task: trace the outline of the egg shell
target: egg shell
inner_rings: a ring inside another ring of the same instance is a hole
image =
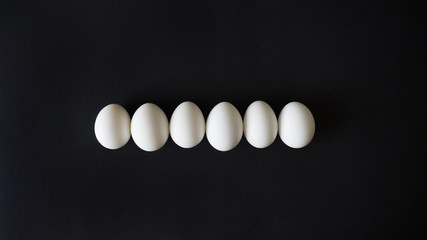
[[[117,104],[109,104],[102,109],[98,114],[96,118],[94,127],[95,135],[100,144],[106,148],[111,149],[116,149],[120,148],[126,144],[130,138],[131,135],[130,130],[130,117],[127,111],[121,106]]]
[[[168,138],[169,134],[169,127],[168,120],[163,110],[156,105],[151,103],[145,103],[137,109],[132,118],[131,125],[131,131],[132,137],[137,146],[142,149],[149,152],[158,150],[165,144]]]
[[[310,110],[303,104],[299,102],[290,102],[283,108],[279,116],[278,122],[279,126],[279,135],[283,142],[288,146],[294,148],[301,148],[309,144],[313,137],[315,132],[315,123],[314,118]]]
[[[278,128],[277,119],[275,114],[273,110],[266,102],[262,101],[256,101],[250,104],[245,113],[243,122],[244,130],[244,134],[248,142],[253,146],[257,148],[263,148],[267,147],[273,143],[277,135]]]
[[[243,133],[243,125],[241,116],[238,110],[231,104],[227,102],[221,102],[214,107],[209,114],[206,123],[206,135],[209,142],[214,148],[220,151],[228,151],[234,148],[240,141],[242,137]]]
[[[179,146],[183,148],[191,148],[199,144],[202,140],[204,136],[205,132],[205,120],[203,115],[200,109],[197,105],[189,101],[187,101],[180,104],[174,111],[171,117],[170,122],[170,134],[173,141]]]

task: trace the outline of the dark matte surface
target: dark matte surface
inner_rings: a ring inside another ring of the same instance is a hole
[[[0,10],[0,239],[379,239],[386,236],[407,236],[426,226],[425,220],[420,220],[421,192],[425,190],[423,171],[420,166],[425,157],[425,88],[421,87],[425,69],[426,41],[420,15],[425,11],[419,6],[392,3],[376,4],[371,1],[338,3],[288,1],[272,4],[265,1],[236,3],[212,1],[52,1],[48,3],[1,1]],[[97,113],[108,103],[121,103],[132,115],[142,103],[151,102],[158,104],[169,117],[180,102],[190,100],[199,105],[206,117],[215,104],[221,101],[233,102],[242,115],[249,104],[259,99],[269,102],[277,114],[286,103],[296,100],[305,103],[313,112],[317,125],[316,137],[309,146],[300,150],[289,149],[277,138],[273,145],[263,150],[252,148],[244,138],[234,150],[224,153],[214,150],[205,138],[199,146],[189,150],[181,149],[170,140],[161,150],[150,154],[138,149],[132,140],[120,150],[113,151],[102,148],[94,136],[93,127]]]

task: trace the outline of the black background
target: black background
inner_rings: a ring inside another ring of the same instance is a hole
[[[408,3],[360,1],[328,2],[279,1],[274,3],[263,1],[69,1],[42,2],[1,1],[0,9],[0,239],[362,239],[415,234],[426,222],[420,219],[421,193],[425,185],[420,165],[425,155],[425,89],[421,87],[425,69],[426,40],[420,16],[426,9]],[[228,152],[215,151],[205,139],[194,149],[180,149],[170,138],[161,150],[151,153],[140,150],[131,139],[123,148],[113,151],[103,148],[96,140],[93,129],[96,115],[106,104],[115,103],[123,105],[131,115],[146,101],[159,105],[169,118],[177,105],[189,99],[199,105],[205,116],[220,101],[230,101],[243,115],[250,102],[264,99],[277,113],[290,101],[301,101],[310,108],[316,120],[316,136],[306,148],[295,150],[284,145],[279,138],[267,149],[254,149],[244,138],[236,148]]]

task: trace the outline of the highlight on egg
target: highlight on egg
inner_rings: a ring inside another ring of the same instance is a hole
[[[279,135],[282,141],[288,146],[294,148],[300,148],[304,147],[310,143],[313,138],[315,131],[315,123],[314,118],[310,110],[303,104],[299,102],[290,102],[283,108],[280,114],[278,119]]]
[[[244,134],[248,142],[253,146],[257,148],[265,148],[272,144],[276,138],[278,129],[277,119],[275,114],[272,108],[266,102],[262,101],[256,101],[250,104],[245,113],[243,121]]]
[[[206,123],[206,135],[209,143],[216,149],[220,151],[228,151],[232,149],[237,146],[241,139],[243,134],[243,124],[241,116],[239,112],[231,103],[225,102],[221,102],[214,107],[209,114]]]
[[[170,122],[170,135],[173,141],[179,146],[183,148],[190,148],[194,147],[199,144],[202,140],[205,134],[205,120],[203,114],[198,106],[192,102],[187,101],[180,104],[174,111],[171,117]]]
[[[137,109],[132,118],[131,123],[131,131],[132,137],[136,145],[140,148],[146,151],[150,152],[158,150],[166,143],[169,135],[169,125],[168,120],[165,114],[161,108],[156,105],[152,103],[145,103]]]
[[[105,148],[114,150],[123,147],[127,143],[131,136],[130,129],[130,117],[127,111],[121,106],[117,104],[109,104],[102,109],[98,114],[96,118],[94,127],[95,135],[99,143]]]

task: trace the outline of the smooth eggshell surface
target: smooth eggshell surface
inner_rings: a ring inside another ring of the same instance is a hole
[[[150,103],[145,103],[137,109],[132,118],[131,125],[131,129],[132,137],[137,146],[142,149],[149,152],[158,150],[165,144],[168,138],[169,134],[169,127],[167,118],[164,112],[157,105]]]
[[[277,119],[275,114],[273,110],[268,104],[263,101],[255,101],[248,107],[244,116],[243,124],[244,128],[244,133],[247,140],[251,145],[257,148],[263,148],[267,147],[272,144],[275,139],[277,135],[278,128]]]
[[[183,148],[191,148],[199,144],[202,140],[204,136],[205,132],[205,120],[203,115],[200,109],[197,105],[192,102],[187,101],[180,104],[174,111],[171,117],[170,122],[170,134],[173,141],[179,146]]]
[[[109,104],[102,109],[99,113],[96,118],[94,127],[95,135],[100,144],[106,148],[111,149],[116,149],[120,148],[126,144],[130,138],[130,121],[131,123],[130,117],[127,111],[121,106],[117,104]]]
[[[206,123],[206,135],[209,142],[214,148],[220,151],[228,151],[234,148],[240,141],[242,137],[243,131],[243,125],[241,116],[237,109],[231,104],[227,102],[221,102],[214,107],[209,114]]]
[[[290,102],[283,108],[279,116],[278,122],[279,126],[279,135],[283,142],[288,146],[294,148],[301,148],[309,144],[313,137],[315,132],[315,122],[313,116],[311,112],[304,104],[297,102]]]

